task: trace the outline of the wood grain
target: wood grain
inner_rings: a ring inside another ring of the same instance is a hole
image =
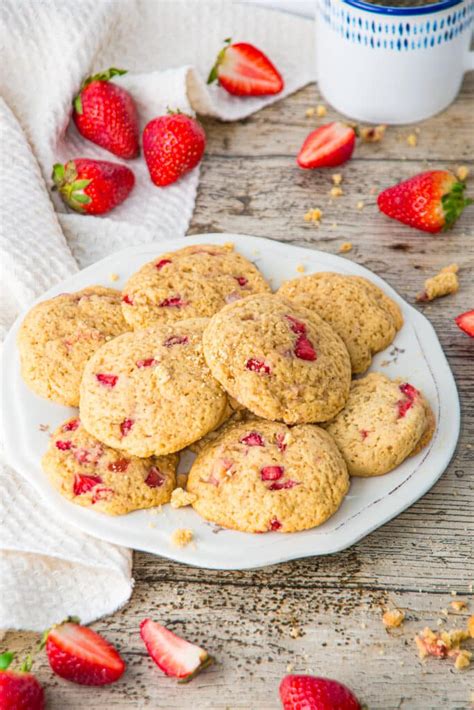
[[[439,482],[416,505],[348,550],[335,555],[304,560],[247,572],[219,572],[189,568],[143,553],[135,553],[135,591],[128,607],[93,625],[120,648],[129,664],[126,676],[115,685],[98,690],[76,686],[52,677],[43,656],[37,665],[39,679],[47,685],[48,708],[52,710],[151,708],[165,710],[232,710],[271,710],[279,708],[277,687],[289,664],[297,671],[337,677],[347,683],[372,710],[459,710],[468,708],[473,671],[457,672],[449,661],[419,662],[412,636],[426,625],[436,626],[457,591],[458,598],[471,599],[467,613],[450,613],[442,627],[461,626],[474,611],[472,545],[474,497],[474,343],[459,331],[452,320],[457,314],[474,306],[474,237],[473,210],[467,211],[452,232],[434,237],[416,232],[386,218],[376,209],[375,196],[380,189],[430,166],[456,168],[474,154],[472,107],[474,74],[467,76],[458,99],[445,113],[418,125],[418,145],[411,149],[405,139],[416,127],[389,128],[381,144],[358,146],[354,159],[342,168],[344,196],[330,199],[331,171],[302,172],[295,166],[294,157],[307,132],[321,121],[304,117],[306,108],[322,102],[313,85],[246,120],[232,124],[203,120],[209,140],[190,234],[227,231],[263,236],[336,253],[342,241],[351,241],[355,247],[346,256],[378,273],[412,304],[426,277],[455,260],[461,267],[459,293],[418,308],[433,322],[458,383],[463,413],[461,436],[455,457]],[[138,635],[138,623],[149,615],[190,639],[199,642],[217,657],[217,664],[185,687],[166,677],[149,661]],[[380,621],[384,609],[397,605],[407,611],[407,622],[389,635]],[[37,640],[33,633],[10,633],[3,645],[24,654]],[[303,222],[304,212],[318,206],[324,213],[320,227]],[[362,211],[355,207],[360,199],[366,204]],[[326,121],[337,117],[330,109]]]

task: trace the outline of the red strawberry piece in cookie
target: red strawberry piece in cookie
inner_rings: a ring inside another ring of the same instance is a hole
[[[286,438],[286,434],[282,432],[282,433],[277,434],[275,438],[277,446],[279,451],[283,453],[285,451],[287,447]]]
[[[264,447],[265,445],[263,438],[258,432],[253,431],[239,439],[240,443],[244,443],[248,446],[255,446]]]
[[[152,467],[149,472],[145,480],[145,484],[151,488],[161,487],[165,481],[164,477],[161,473],[156,467]]]
[[[167,347],[171,347],[175,345],[180,345],[188,343],[189,340],[187,336],[173,335],[169,337],[163,342],[163,345]]]
[[[62,430],[63,431],[65,432],[70,431],[76,431],[80,425],[80,420],[78,419],[71,419],[70,421],[63,425]]]
[[[98,485],[102,483],[102,478],[99,476],[92,476],[81,474],[76,474],[73,485],[73,489],[74,495],[81,495],[90,491]]]
[[[266,364],[263,360],[260,360],[255,358],[251,358],[247,360],[245,367],[249,370],[253,372],[266,374],[270,374],[271,370],[270,366]]]
[[[130,296],[126,294],[122,297],[122,301],[128,305],[133,306],[133,301],[130,297]]]
[[[72,442],[70,441],[57,440],[55,446],[56,444],[56,448],[62,451],[70,450],[72,446]]]
[[[287,480],[282,482],[278,481],[274,483],[269,486],[268,490],[273,491],[283,490],[286,489],[290,489],[300,484],[299,483],[299,482],[291,480]]]
[[[181,308],[187,306],[188,302],[185,301],[178,295],[172,297],[166,298],[159,304],[159,307],[176,308]]]
[[[168,264],[172,263],[173,262],[169,259],[161,259],[156,263],[156,267],[159,271],[160,270],[165,266]]]
[[[306,332],[306,326],[305,324],[294,317],[286,314],[285,318],[289,321],[292,332],[299,334],[305,334]]]
[[[280,479],[284,473],[284,467],[273,465],[275,466],[267,466],[261,469],[260,474],[263,481],[273,480],[272,481]]]
[[[96,504],[97,502],[104,501],[109,501],[114,496],[114,492],[111,488],[105,487],[98,487],[93,491],[92,500],[92,504]]]
[[[404,394],[404,399],[397,401],[399,419],[400,418],[404,417],[411,408],[416,398],[420,394],[417,389],[408,383],[404,383],[399,386],[400,391]]]
[[[282,526],[282,523],[276,518],[272,518],[269,524],[269,528],[271,531],[275,531],[279,530]]]
[[[296,356],[300,359],[307,361],[314,361],[318,358],[315,350],[310,340],[304,334],[300,334],[296,342],[294,352]]]
[[[118,375],[98,373],[100,374],[96,374],[96,379],[102,386],[112,388],[116,386],[118,379]]]
[[[246,277],[242,276],[237,276],[239,277],[234,277],[234,278],[241,287],[243,287],[248,283],[248,279]]]
[[[114,472],[122,473],[126,471],[130,464],[130,459],[123,458],[112,462],[108,464],[108,470]]]
[[[134,423],[134,420],[130,419],[125,419],[120,425],[120,429],[122,437],[126,437],[132,428]]]
[[[136,364],[138,368],[143,368],[150,367],[156,364],[156,360],[153,358],[147,358],[143,359],[137,360]]]

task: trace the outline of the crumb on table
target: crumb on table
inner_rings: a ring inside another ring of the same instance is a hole
[[[174,546],[179,547],[184,547],[188,545],[193,539],[193,533],[191,530],[183,528],[178,528],[172,533],[171,537],[171,541]]]
[[[176,488],[171,495],[171,499],[170,503],[172,508],[176,509],[190,505],[195,502],[197,496],[193,493],[187,491],[182,488]]]
[[[119,276],[117,273],[113,272],[109,274],[109,277],[110,281],[115,282],[118,280],[119,280]]]
[[[388,610],[383,614],[382,619],[383,623],[386,628],[397,628],[402,624],[405,619],[405,614],[402,610],[398,609],[391,609],[393,610]]]
[[[467,607],[467,602],[463,600],[455,600],[450,602],[450,606],[456,611],[460,611]]]
[[[316,109],[312,107],[308,107],[305,112],[305,116],[309,118],[315,115]]]
[[[319,223],[322,218],[323,214],[322,210],[318,208],[316,208],[308,210],[304,216],[304,221],[306,222],[310,222]]]
[[[437,298],[458,292],[459,284],[457,274],[458,268],[458,264],[452,264],[446,267],[445,267],[436,275],[426,280],[424,286],[424,291],[418,294],[416,298],[417,301],[431,301]]]
[[[458,167],[456,171],[456,175],[459,180],[463,182],[468,178],[470,171],[468,167],[464,165],[462,165]]]
[[[467,624],[467,628],[471,638],[474,638],[474,615],[472,615],[468,620]]]
[[[319,104],[316,108],[316,113],[318,117],[322,117],[326,116],[327,112],[327,110],[325,106],[321,104]]]
[[[462,670],[468,667],[472,656],[471,652],[461,647],[462,642],[466,640],[470,637],[470,630],[458,629],[447,631],[434,632],[427,626],[421,633],[414,638],[418,649],[420,659],[423,660],[430,656],[442,659],[449,658],[453,658],[455,662],[455,669]]]
[[[362,210],[365,206],[365,205],[364,201],[361,200],[357,202],[356,207],[358,210]]]
[[[330,196],[336,198],[341,196],[344,194],[342,188],[338,186],[333,186],[330,191]]]
[[[348,242],[350,241],[346,242],[343,242],[340,246],[338,251],[340,252],[338,253],[346,253],[352,250],[353,246],[352,242]]]
[[[416,147],[418,140],[418,138],[416,134],[414,133],[412,133],[408,135],[406,140],[407,144],[411,147]]]
[[[336,173],[338,174],[334,174],[331,176],[333,184],[336,186],[338,186],[342,183],[343,179],[343,178],[342,174]]]
[[[304,273],[305,271],[305,266],[302,264],[298,264],[296,267],[296,271],[300,273]]]
[[[359,134],[363,142],[371,143],[376,142],[380,142],[383,138],[385,134],[386,129],[386,125],[383,124],[375,126],[361,126],[359,129]]]

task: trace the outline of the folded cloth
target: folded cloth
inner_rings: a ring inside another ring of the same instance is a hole
[[[2,127],[1,178],[3,199],[0,241],[3,282],[0,307],[0,326],[4,335],[16,315],[48,288],[80,268],[131,244],[161,241],[185,235],[193,210],[199,176],[199,167],[175,184],[161,190],[151,185],[143,158],[127,162],[136,175],[136,186],[129,199],[106,217],[92,217],[69,212],[49,191],[52,164],[72,158],[89,157],[118,161],[113,155],[82,139],[70,121],[71,102],[85,76],[113,65],[130,71],[115,80],[129,90],[137,104],[142,124],[170,108],[210,115],[226,120],[240,119],[307,84],[312,78],[312,22],[303,19],[225,0],[82,0],[78,3],[64,3],[60,0],[5,0],[2,7],[3,31],[0,118]],[[77,614],[86,623],[125,604],[132,591],[131,552],[81,533],[56,516],[21,477],[4,462],[0,466],[2,497],[0,509],[0,628],[40,630],[69,614]],[[205,78],[225,37],[255,43],[270,56],[285,78],[285,90],[276,97],[238,99],[216,86],[206,87]]]

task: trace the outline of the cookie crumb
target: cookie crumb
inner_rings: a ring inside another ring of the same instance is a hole
[[[335,186],[339,186],[342,182],[343,178],[342,174],[333,174],[331,177],[332,181]]]
[[[436,275],[426,280],[424,286],[424,291],[418,294],[416,298],[418,302],[428,301],[457,292],[459,288],[459,284],[457,274],[458,268],[458,264],[452,264],[449,266],[445,267]]]
[[[156,528],[156,522],[149,522],[148,525],[149,528]]]
[[[296,271],[300,273],[304,273],[305,271],[305,266],[302,264],[300,264],[296,266]]]
[[[302,635],[301,629],[295,626],[293,626],[290,630],[290,636],[295,639],[300,638]]]
[[[468,620],[467,625],[467,629],[469,634],[471,638],[474,638],[474,615],[472,615]]]
[[[365,206],[365,205],[364,201],[361,200],[357,202],[356,207],[358,210],[362,210]]]
[[[460,611],[467,607],[467,602],[463,600],[458,600],[450,602],[450,606],[456,611]]]
[[[455,663],[455,668],[458,670],[463,670],[467,668],[470,664],[472,656],[472,653],[462,648],[456,656]]]
[[[470,171],[468,167],[464,165],[458,167],[456,171],[456,175],[459,180],[463,182],[468,178]]]
[[[383,615],[382,618],[383,623],[386,628],[397,628],[402,624],[405,619],[405,613],[399,609],[387,610]]]
[[[119,276],[117,273],[113,272],[109,274],[109,277],[110,281],[115,282],[119,280]]]
[[[338,186],[333,186],[330,191],[330,196],[336,198],[341,196],[344,194],[342,188]]]
[[[363,142],[372,143],[376,142],[380,142],[384,137],[386,129],[386,125],[382,124],[375,126],[363,126],[359,128],[359,134]]]
[[[312,107],[308,107],[305,112],[305,116],[309,118],[315,115],[316,109]]]
[[[416,147],[418,140],[418,138],[416,134],[414,133],[408,135],[406,140],[407,144],[411,147]]]
[[[183,507],[188,506],[195,502],[197,496],[193,493],[186,491],[182,488],[177,488],[172,492],[171,497],[170,504],[172,508],[177,509]]]
[[[188,545],[193,539],[193,532],[188,529],[180,528],[182,529],[177,529],[173,532],[171,536],[171,543],[177,547],[184,547]]]
[[[321,104],[319,104],[316,108],[316,113],[318,117],[323,117],[327,115],[327,110],[325,106]]]
[[[313,208],[315,209],[308,210],[304,216],[304,221],[307,222],[312,222],[319,223],[322,218],[323,214],[322,210],[318,208]]]
[[[291,674],[294,669],[294,665],[291,663],[289,663],[286,667],[286,672]]]
[[[350,242],[343,242],[340,246],[338,251],[340,252],[338,253],[346,253],[352,250],[353,246],[354,245]]]

